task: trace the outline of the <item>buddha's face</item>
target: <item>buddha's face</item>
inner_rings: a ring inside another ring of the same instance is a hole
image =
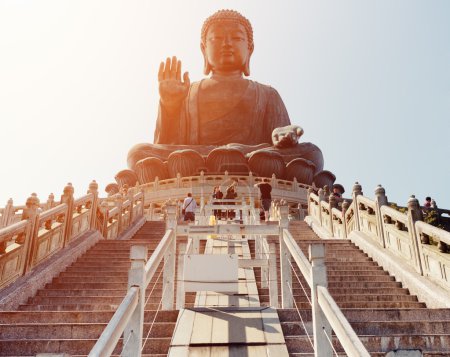
[[[218,73],[223,74],[239,72],[244,73],[252,52],[249,48],[248,40],[246,31],[243,25],[232,21],[225,21],[212,24],[207,31],[205,43],[201,45],[203,54],[213,73]]]

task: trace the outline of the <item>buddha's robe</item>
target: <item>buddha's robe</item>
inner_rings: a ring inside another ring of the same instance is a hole
[[[165,161],[172,151],[189,148],[195,150],[206,157],[210,151],[217,147],[232,144],[233,147],[237,147],[245,154],[258,150],[275,150],[281,153],[287,162],[295,158],[302,157],[312,161],[316,166],[316,172],[323,169],[323,159],[320,150],[314,145],[310,143],[297,144],[293,147],[281,149],[273,147],[272,140],[272,131],[276,128],[291,125],[287,111],[283,102],[277,91],[271,87],[252,81],[248,81],[248,85],[241,98],[234,107],[225,114],[217,118],[201,117],[199,107],[200,98],[202,94],[201,81],[192,84],[187,97],[183,102],[180,110],[174,115],[160,104],[154,138],[154,144],[138,144],[131,149],[128,155],[128,166],[133,169],[136,162],[146,157],[157,157]]]

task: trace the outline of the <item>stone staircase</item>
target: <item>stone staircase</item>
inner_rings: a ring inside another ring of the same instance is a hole
[[[67,353],[73,355],[87,355],[104,329],[126,293],[128,271],[130,267],[129,253],[131,245],[140,244],[148,246],[150,256],[166,230],[163,222],[146,222],[131,240],[103,240],[98,243],[69,267],[25,304],[19,306],[18,311],[0,311],[0,356],[33,356],[38,353]],[[148,287],[147,294],[153,291],[146,305],[144,335],[146,337],[154,319],[155,319],[149,338],[144,347],[143,355],[154,356],[166,356],[179,311],[157,311],[161,296],[161,283],[155,283],[160,271],[161,265]],[[121,352],[122,341],[120,341],[115,351],[116,355]]]
[[[387,352],[395,350],[421,350],[424,356],[450,356],[450,309],[429,309],[398,282],[348,240],[322,240],[326,245],[326,261],[329,291],[372,356],[385,356]],[[311,337],[312,325],[311,308],[307,299],[310,295],[309,286],[296,268],[300,283],[293,273],[293,287],[295,299],[298,309],[279,309],[278,312],[290,355],[295,356],[313,356],[313,351],[300,318],[305,321],[306,329]],[[290,231],[306,256],[308,256],[308,245],[319,240],[305,222],[291,222]],[[344,356],[343,349],[334,337],[333,343],[337,351]],[[260,294],[269,294],[263,288]],[[300,285],[306,288],[304,292]]]
[[[37,352],[66,353],[76,356],[86,356],[107,324],[126,293],[130,246],[136,244],[147,245],[151,255],[164,233],[164,223],[147,222],[130,241],[111,240],[99,242],[26,303],[20,306],[17,311],[0,311],[0,356],[34,356]],[[329,290],[334,298],[372,356],[383,356],[388,352],[398,349],[421,350],[425,356],[450,356],[450,309],[429,309],[398,282],[348,240],[320,240],[304,222],[292,221],[289,230],[307,257],[309,243],[320,241],[326,243],[326,260]],[[293,273],[293,291],[297,309],[279,309],[278,313],[290,356],[313,356],[313,351],[307,333],[311,336],[312,327],[311,308],[308,300],[310,293],[308,285],[296,267],[297,278]],[[148,288],[149,299],[146,305],[144,335],[152,328],[143,350],[144,356],[163,356],[167,354],[179,311],[158,311],[161,295],[161,282],[156,283],[161,268],[160,266]],[[260,287],[260,269],[254,268],[261,305],[269,306],[269,291]],[[186,307],[194,306],[195,294],[186,295]],[[340,356],[345,355],[338,341],[333,337],[333,343]],[[254,257],[254,241],[249,241],[250,251]],[[122,345],[121,340],[115,351],[116,356],[120,353]],[[201,242],[200,252],[205,251],[205,242]],[[273,237],[269,240],[278,243],[278,238]]]

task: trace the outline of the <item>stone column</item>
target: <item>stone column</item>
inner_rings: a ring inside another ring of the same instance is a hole
[[[292,281],[291,255],[284,241],[283,232],[284,229],[288,229],[289,225],[288,216],[288,211],[289,209],[287,205],[279,205],[279,216],[280,214],[279,227],[280,231],[279,236],[280,262],[280,271],[281,275],[280,279],[281,283],[282,307],[284,309],[288,308],[292,308],[293,304]]]
[[[164,257],[163,276],[163,285],[162,306],[162,310],[172,310],[174,307],[174,301],[175,293],[174,295],[175,275],[176,253],[176,240],[177,220],[176,215],[177,207],[175,202],[169,201],[166,204],[166,231],[170,229],[173,231],[170,244],[166,252]]]

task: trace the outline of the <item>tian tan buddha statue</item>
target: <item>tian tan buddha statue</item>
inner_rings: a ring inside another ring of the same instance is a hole
[[[182,76],[182,63],[174,57],[161,63],[158,74],[160,101],[153,144],[137,144],[129,151],[127,160],[130,170],[124,170],[115,175],[119,185],[134,186],[137,179],[141,184],[153,181],[156,176],[161,179],[177,177],[177,172],[183,176],[198,175],[202,170],[208,173],[247,173],[252,170],[254,176],[275,177],[291,180],[295,177],[300,182],[311,185],[314,179],[317,186],[334,181],[334,175],[327,171],[323,171],[323,157],[319,148],[311,143],[297,143],[304,130],[298,126],[292,125],[282,99],[274,88],[243,78],[250,75],[250,59],[254,49],[253,32],[250,22],[238,12],[230,10],[220,10],[205,20],[201,32],[201,49],[204,59],[204,72],[207,77],[191,84],[187,71]]]

